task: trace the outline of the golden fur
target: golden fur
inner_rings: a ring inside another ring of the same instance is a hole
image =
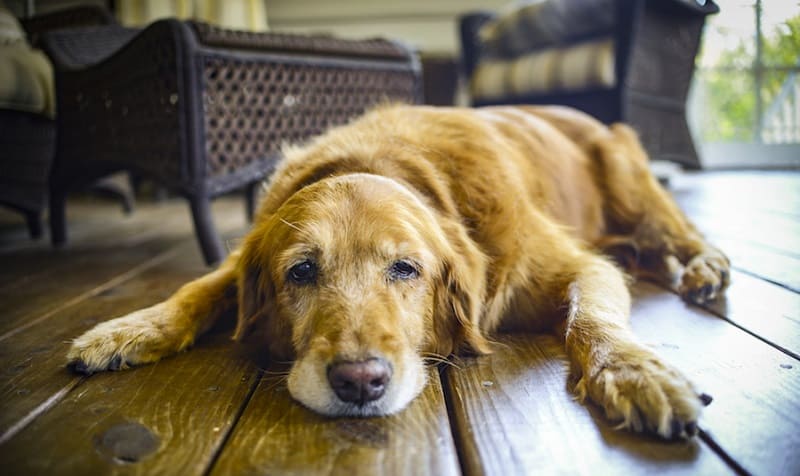
[[[287,149],[285,160],[273,176],[250,234],[217,270],[188,284],[163,303],[101,324],[75,340],[68,356],[73,368],[86,373],[151,362],[186,348],[227,309],[238,307],[237,339],[260,327],[272,354],[294,361],[287,383],[292,396],[311,409],[329,415],[382,415],[402,410],[425,386],[424,358],[460,353],[489,353],[492,347],[487,339],[496,329],[554,330],[563,336],[579,396],[591,398],[624,427],[671,437],[694,434],[702,402],[688,380],[635,339],[627,325],[630,303],[625,274],[603,253],[617,254],[632,270],[675,281],[683,298],[699,303],[716,298],[727,285],[729,260],[700,236],[649,172],[647,158],[631,128],[617,123],[609,128],[575,110],[555,107],[505,107],[470,109],[391,106],[380,108],[301,147]],[[382,359],[380,396],[374,400],[342,401],[329,372],[343,361],[357,383],[374,359]]]

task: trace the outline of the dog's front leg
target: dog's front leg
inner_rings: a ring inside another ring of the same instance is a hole
[[[236,268],[239,252],[235,251],[214,271],[183,286],[166,301],[99,324],[73,341],[68,354],[68,366],[77,372],[89,374],[104,370],[117,370],[140,364],[151,363],[185,349],[193,343],[196,336],[210,328],[219,316],[236,306]]]
[[[567,351],[570,358],[576,394],[582,399],[588,397],[603,408],[609,419],[620,422],[619,427],[633,430],[654,432],[665,438],[685,437],[697,434],[697,421],[703,403],[691,384],[682,374],[636,340],[628,325],[630,298],[624,277],[618,269],[602,257],[591,256],[581,259],[582,264],[567,287],[568,314],[563,329]]]

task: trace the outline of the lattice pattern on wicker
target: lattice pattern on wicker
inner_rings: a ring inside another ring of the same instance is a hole
[[[332,126],[342,124],[376,104],[391,101],[415,102],[415,74],[408,68],[396,70],[363,68],[354,65],[334,67],[312,62],[247,62],[229,58],[206,58],[203,65],[204,91],[204,117],[207,173],[211,176],[230,173],[257,160],[275,156],[284,142],[296,143],[318,134]]]
[[[174,186],[188,179],[185,166],[181,163],[179,142],[180,120],[176,42],[171,30],[166,24],[157,24],[137,36],[136,41],[115,54],[114,61],[101,62],[87,71],[65,72],[60,73],[58,97],[59,113],[63,112],[64,119],[59,138],[59,159],[55,166],[74,169],[77,164],[93,165],[114,164],[130,166],[135,170],[152,175]],[[57,41],[72,46],[77,35],[60,32],[48,35],[48,41]],[[97,33],[97,28],[81,31],[90,37]],[[59,174],[70,174],[76,171],[61,169]]]

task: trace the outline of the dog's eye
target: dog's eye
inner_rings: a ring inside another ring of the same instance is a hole
[[[309,284],[316,281],[317,273],[317,266],[313,261],[305,260],[291,267],[287,274],[288,280],[296,284]]]
[[[405,260],[399,260],[394,262],[389,269],[389,275],[392,280],[407,280],[415,278],[419,276],[419,271],[415,265]]]

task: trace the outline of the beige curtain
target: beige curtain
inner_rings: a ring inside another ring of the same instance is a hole
[[[194,19],[232,29],[256,31],[267,31],[267,18],[264,0],[118,0],[117,5],[117,16],[121,23],[128,26],[143,26],[155,20],[168,17],[174,17],[184,19]]]

